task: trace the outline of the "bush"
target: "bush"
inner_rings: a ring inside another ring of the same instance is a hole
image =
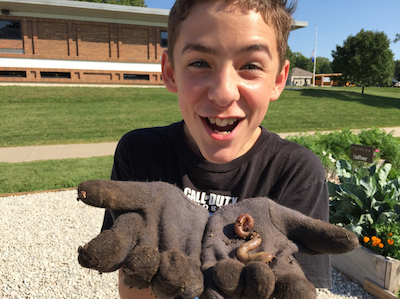
[[[340,181],[339,185],[328,181],[330,200],[330,222],[337,225],[344,227],[357,235],[367,247],[380,254],[397,258],[400,246],[400,178],[393,180],[388,180],[387,176],[391,168],[391,164],[385,164],[379,169],[375,164],[368,168],[364,167],[354,168],[345,160],[340,160],[336,162],[337,172]]]
[[[322,163],[327,171],[332,171],[335,167],[335,161],[343,159],[346,160],[350,158],[351,146],[353,144],[358,144],[370,146],[377,150],[376,155],[376,162],[380,159],[384,159],[386,163],[390,163],[392,167],[387,177],[392,180],[400,177],[400,139],[394,137],[391,133],[389,134],[382,130],[377,128],[373,128],[368,130],[362,130],[358,135],[347,129],[340,132],[333,132],[328,134],[300,135],[290,136],[286,139],[299,143],[312,151],[320,158]],[[361,164],[354,162],[355,166]]]

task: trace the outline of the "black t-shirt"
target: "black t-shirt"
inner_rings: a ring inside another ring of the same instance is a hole
[[[188,146],[184,138],[183,121],[164,127],[140,129],[129,132],[120,140],[116,150],[111,179],[122,181],[163,181],[176,185],[184,191],[188,198],[207,208],[211,213],[223,206],[246,198],[259,197],[268,197],[280,204],[296,210],[311,217],[328,221],[329,217],[329,198],[324,169],[318,157],[312,152],[298,144],[282,139],[276,134],[270,132],[262,127],[262,133],[252,148],[244,155],[226,164],[214,164],[195,154]],[[299,254],[296,257],[301,265],[308,279],[318,288],[331,288],[330,255],[315,255],[311,256]],[[102,230],[111,228],[116,216],[110,211],[106,211]]]

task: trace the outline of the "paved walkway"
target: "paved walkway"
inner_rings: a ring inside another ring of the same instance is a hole
[[[40,146],[12,147],[0,148],[0,162],[6,162],[10,163],[21,162],[28,162],[40,160],[65,159],[72,158],[84,158],[115,155],[114,154],[117,142],[111,142],[107,143],[99,143],[77,144],[58,145]],[[394,127],[392,128],[383,128],[387,133],[394,131],[394,137],[400,137],[400,127]],[[278,133],[283,139],[290,135],[295,135],[300,133]],[[323,134],[331,132],[329,131],[320,131]],[[308,134],[312,134],[316,131],[306,132]],[[355,133],[360,130],[354,130]]]

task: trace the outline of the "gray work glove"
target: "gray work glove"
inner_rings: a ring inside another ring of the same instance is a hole
[[[319,253],[338,254],[347,252],[356,248],[359,244],[357,236],[347,230],[325,222],[308,217],[296,211],[282,206],[267,198],[253,198],[237,203],[225,206],[216,212],[209,218],[203,240],[202,263],[202,269],[205,276],[205,290],[200,299],[219,298],[246,298],[307,299],[316,298],[316,289],[306,278],[300,266],[292,255],[298,252],[313,254]],[[245,213],[251,215],[254,219],[254,226],[253,230],[258,232],[261,237],[261,245],[247,253],[266,252],[273,256],[271,262],[250,261],[246,265],[237,259],[237,248],[246,241],[239,239],[234,230],[234,224],[239,215]]]
[[[204,284],[204,278],[200,268],[201,243],[205,227],[209,214],[207,210],[189,200],[178,187],[162,182],[127,182],[103,180],[93,180],[81,183],[78,187],[78,199],[92,206],[113,210],[120,211],[121,215],[117,218],[112,228],[101,232],[98,236],[82,247],[78,249],[79,254],[78,261],[83,267],[95,269],[101,272],[110,272],[122,268],[126,277],[124,282],[128,287],[143,288],[151,287],[154,294],[160,298],[172,298],[178,296],[189,298],[197,297],[203,292]]]

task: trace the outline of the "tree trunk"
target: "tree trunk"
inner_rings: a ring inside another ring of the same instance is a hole
[[[362,94],[364,94],[364,85],[360,86],[362,87]]]

